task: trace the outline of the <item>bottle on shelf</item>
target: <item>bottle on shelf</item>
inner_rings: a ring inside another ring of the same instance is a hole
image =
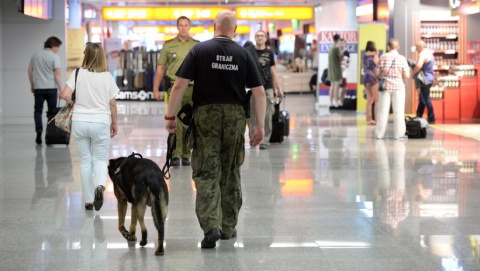
[[[459,86],[459,81],[458,76],[454,75],[448,75],[446,76],[442,76],[438,78],[438,80],[440,87],[447,88],[458,88]]]

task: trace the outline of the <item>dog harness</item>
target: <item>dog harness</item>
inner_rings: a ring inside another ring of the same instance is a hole
[[[125,158],[117,168],[114,173],[117,183],[120,187],[123,192],[124,190],[125,196],[126,194],[127,199],[132,200],[132,196],[129,190],[126,189],[121,173],[121,167],[125,164],[127,160],[138,157],[139,158],[143,158],[143,156],[142,155],[138,153],[132,152],[132,154]]]

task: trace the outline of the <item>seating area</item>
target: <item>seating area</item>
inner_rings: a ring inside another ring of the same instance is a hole
[[[311,92],[309,85],[309,82],[312,76],[316,72],[310,71],[305,73],[277,73],[277,77],[279,81],[280,88],[282,89],[284,93],[299,92]]]

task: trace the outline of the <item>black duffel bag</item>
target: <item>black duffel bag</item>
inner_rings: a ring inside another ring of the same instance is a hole
[[[426,128],[427,130],[427,125],[422,125],[422,121],[416,118],[413,118],[409,116],[405,116],[406,128],[406,135],[410,138],[426,138],[427,133]]]

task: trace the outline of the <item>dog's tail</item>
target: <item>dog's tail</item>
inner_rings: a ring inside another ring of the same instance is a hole
[[[152,190],[152,197],[154,202],[153,202],[151,207],[152,211],[152,215],[156,226],[159,231],[162,230],[161,227],[163,228],[166,219],[167,213],[167,204],[168,204],[165,198],[165,194],[160,191],[156,191],[156,193],[155,194]]]
[[[152,214],[154,221],[154,223],[158,231],[159,236],[158,237],[158,245],[157,254],[163,254],[163,250],[164,250],[163,246],[165,229],[165,223],[167,215],[168,209],[168,200],[169,202],[168,193],[168,189],[162,175],[160,176],[159,185],[154,187],[150,187],[151,198],[153,202],[152,202],[151,206]]]

